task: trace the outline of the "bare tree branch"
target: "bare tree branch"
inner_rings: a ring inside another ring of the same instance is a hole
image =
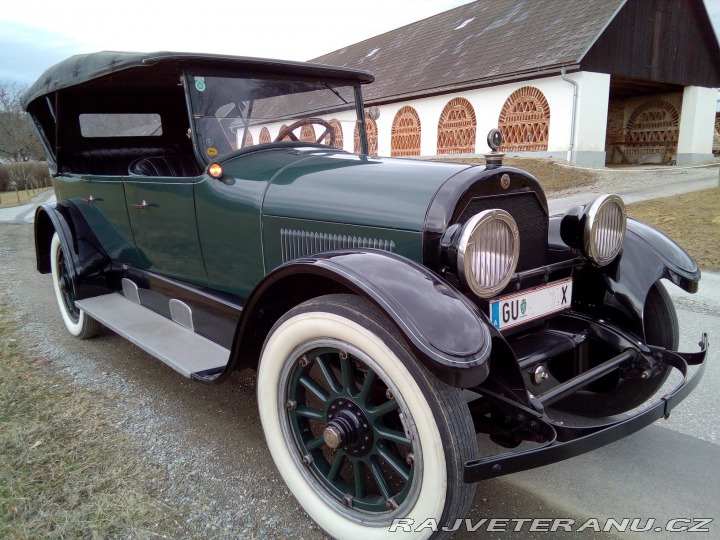
[[[44,159],[44,151],[28,115],[21,109],[20,98],[26,88],[16,83],[0,83],[0,161],[24,162]]]

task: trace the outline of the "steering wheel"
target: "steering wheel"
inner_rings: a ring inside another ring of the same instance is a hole
[[[291,141],[300,142],[297,136],[292,132],[302,126],[314,124],[317,124],[324,127],[325,129],[315,142],[321,144],[326,135],[329,135],[329,145],[334,147],[336,140],[336,135],[332,125],[328,122],[321,118],[313,118],[315,117],[302,119],[288,126],[281,130],[273,142],[281,142],[285,137],[289,137]]]

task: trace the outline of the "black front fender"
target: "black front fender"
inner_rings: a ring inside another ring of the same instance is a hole
[[[642,222],[628,218],[627,229],[622,250],[617,259],[606,267],[600,269],[588,267],[578,273],[577,299],[597,312],[598,316],[608,316],[621,322],[625,328],[640,337],[644,337],[643,322],[643,309],[648,292],[655,282],[661,279],[667,279],[690,293],[697,292],[701,273],[694,259],[675,242],[662,232]]]
[[[395,254],[369,250],[334,252],[291,261],[270,273],[255,289],[246,304],[233,346],[233,357],[245,348],[242,344],[251,332],[251,328],[264,312],[279,304],[286,311],[288,295],[296,295],[292,303],[314,296],[342,291],[351,292],[365,297],[381,310],[406,338],[415,353],[432,373],[450,385],[461,387],[474,387],[484,381],[489,372],[488,362],[491,346],[490,331],[485,316],[458,291],[425,267]]]

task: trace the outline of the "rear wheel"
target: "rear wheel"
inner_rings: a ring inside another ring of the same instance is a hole
[[[86,339],[96,336],[102,328],[101,324],[89,316],[75,305],[75,290],[72,277],[70,273],[65,254],[58,234],[54,233],[51,244],[50,252],[51,270],[56,298],[65,325],[69,332],[80,339]]]
[[[559,409],[589,417],[603,417],[624,413],[637,407],[652,397],[660,388],[668,378],[670,369],[665,365],[661,373],[648,380],[637,379],[618,379],[617,383],[610,390],[598,391],[582,390],[566,398],[555,406]],[[677,350],[679,345],[679,327],[676,312],[671,298],[662,283],[658,281],[650,289],[644,307],[643,322],[647,344]],[[600,379],[598,387],[607,387],[606,381]],[[618,376],[610,374],[606,377]]]
[[[362,539],[385,538],[394,519],[403,518],[417,527],[430,517],[442,526],[465,516],[476,486],[462,482],[463,463],[477,455],[476,437],[469,411],[460,391],[437,380],[418,361],[392,326],[368,301],[352,295],[331,295],[308,301],[287,313],[272,329],[263,348],[258,374],[258,399],[261,420],[271,454],[285,482],[309,515],[333,537]],[[431,537],[432,531],[426,528],[416,534],[417,538]]]

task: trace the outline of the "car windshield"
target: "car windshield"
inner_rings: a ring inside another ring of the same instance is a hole
[[[350,85],[338,85],[315,81],[305,81],[207,76],[193,73],[189,78],[196,141],[205,156],[210,159],[233,150],[256,145],[284,141],[317,142],[343,148],[343,131],[352,146],[353,139],[347,135],[356,134],[357,118],[354,87]]]

